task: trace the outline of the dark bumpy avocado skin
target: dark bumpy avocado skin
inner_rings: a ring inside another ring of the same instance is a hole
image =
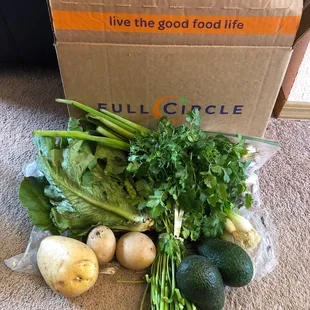
[[[210,238],[199,242],[197,247],[198,253],[208,259],[215,264],[218,268],[222,276],[224,284],[230,286],[235,287],[239,287],[247,285],[253,278],[254,270],[253,264],[251,259],[244,249],[233,243],[220,239],[214,239]]]
[[[185,258],[179,266],[176,275],[177,285],[181,292],[191,301],[197,304],[198,307],[203,310],[221,310],[224,306],[225,301],[224,286],[221,276],[217,267],[204,257],[197,255],[193,255]]]

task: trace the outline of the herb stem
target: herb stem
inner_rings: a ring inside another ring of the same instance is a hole
[[[179,238],[181,231],[182,224],[184,212],[185,211],[181,209],[177,206],[175,206],[174,213],[174,234],[175,238]]]
[[[117,280],[117,283],[124,283],[135,284],[139,284],[147,282],[144,280]]]
[[[175,288],[175,282],[176,284],[175,275],[175,271],[176,273],[175,266],[175,260],[174,257],[171,261],[171,268],[172,278],[171,293],[171,297],[169,298],[173,299],[174,298]]]
[[[147,282],[146,287],[144,291],[140,306],[140,310],[143,310],[144,306],[145,300],[149,286],[149,282],[148,284]]]
[[[165,294],[166,278],[167,267],[166,262],[166,253],[163,253],[163,268],[161,278],[161,295],[160,310],[165,310],[166,308],[166,303],[164,299]]]

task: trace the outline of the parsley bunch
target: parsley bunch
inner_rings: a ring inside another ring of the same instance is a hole
[[[176,127],[166,118],[161,119],[158,125],[158,131],[136,135],[130,146],[129,164],[127,169],[139,182],[139,191],[147,193],[144,200],[139,203],[139,210],[148,209],[152,218],[156,220],[155,229],[160,232],[173,232],[175,236],[195,240],[201,236],[219,236],[223,235],[224,225],[227,217],[226,211],[233,209],[242,196],[246,189],[245,182],[246,178],[245,169],[249,163],[241,159],[248,153],[240,136],[239,143],[234,143],[222,135],[209,135],[200,129],[200,113],[196,110],[187,114],[187,124]],[[251,206],[251,195],[245,194],[245,202],[247,206]],[[153,188],[150,195],[149,188]]]

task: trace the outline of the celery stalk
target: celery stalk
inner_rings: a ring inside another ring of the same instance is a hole
[[[103,127],[99,126],[96,129],[97,132],[106,137],[114,139],[121,140],[122,142],[121,138],[120,138],[108,130]]]
[[[137,131],[147,133],[151,132],[150,131],[150,130],[143,126],[137,124],[120,116],[106,110],[102,109],[100,109],[100,112],[116,120],[118,120],[127,125],[131,127]]]
[[[130,145],[127,143],[117,139],[108,138],[104,137],[93,136],[79,131],[69,131],[47,130],[36,130],[34,131],[33,132],[34,136],[56,137],[79,139],[80,140],[93,141],[99,143],[108,147],[114,148],[126,151],[129,151]]]
[[[93,118],[99,121],[104,125],[115,132],[123,137],[127,138],[128,139],[132,139],[134,134],[121,127],[106,119],[102,116],[91,116],[91,118]]]
[[[150,130],[144,127],[110,112],[105,110],[101,110],[99,111],[83,104],[73,100],[61,99],[56,99],[56,102],[72,105],[84,111],[89,113],[93,116],[99,117],[103,118],[108,121],[119,127],[123,128],[123,129],[132,133],[138,132],[143,133],[148,133],[151,131]]]

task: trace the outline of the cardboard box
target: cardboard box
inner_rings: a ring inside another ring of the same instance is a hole
[[[276,118],[299,119],[310,119],[310,32],[308,31],[300,38],[295,47],[288,67],[274,108],[274,114]],[[310,0],[308,4],[305,8],[303,14],[303,20],[308,22],[308,29],[310,25]],[[302,26],[301,22],[300,29]]]
[[[57,54],[65,93],[67,98],[76,100],[96,108],[107,109],[149,127],[154,127],[161,116],[166,115],[176,123],[184,121],[186,112],[194,108],[200,108],[204,129],[257,136],[263,135],[283,79],[291,54],[302,11],[302,1],[290,0],[233,0],[229,1],[195,0],[191,1],[179,0],[93,0],[89,2],[82,0],[50,0],[50,9],[55,33]],[[76,115],[77,111],[71,110],[72,115]]]

